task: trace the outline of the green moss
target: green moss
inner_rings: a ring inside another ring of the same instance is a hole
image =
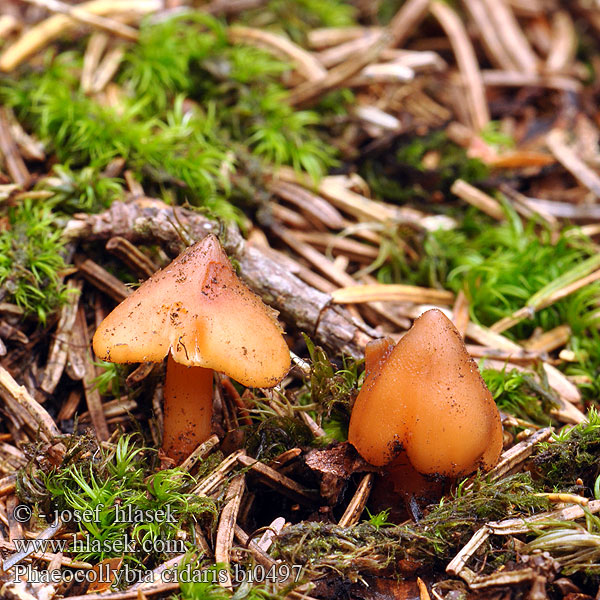
[[[82,59],[79,53],[65,52],[55,57],[48,56],[43,70],[25,70],[16,77],[4,75],[0,81],[0,101],[13,108],[21,121],[36,133],[69,169],[58,172],[67,188],[59,204],[68,211],[94,208],[107,202],[117,190],[111,181],[90,187],[89,178],[105,168],[111,160],[121,156],[148,192],[159,195],[163,185],[168,184],[176,191],[178,200],[208,209],[229,220],[238,214],[227,200],[238,168],[245,166],[236,157],[250,154],[262,162],[262,171],[281,164],[289,164],[317,179],[333,164],[335,151],[319,136],[317,112],[296,111],[286,103],[288,93],[279,80],[283,72],[289,70],[289,65],[254,47],[229,44],[224,23],[205,14],[173,18],[158,24],[145,23],[141,29],[139,43],[129,47],[117,78],[123,91],[116,107],[103,104],[81,92],[79,78]]]
[[[0,300],[7,302],[13,302],[25,310],[26,314],[35,315],[43,325],[49,314],[62,304],[66,299],[66,289],[61,280],[60,272],[66,268],[64,260],[64,246],[61,240],[61,228],[49,205],[25,197],[15,206],[3,211],[6,221],[0,232]]]
[[[572,491],[579,493],[583,492],[589,497],[592,493],[597,479],[600,474],[600,417],[597,411],[593,410],[588,413],[588,422],[572,427],[565,427],[559,434],[555,435],[553,441],[540,444],[540,453],[535,457],[534,464],[542,477],[545,484],[561,492]],[[577,483],[578,478],[582,481],[583,485]]]
[[[504,368],[503,370],[489,369],[482,369],[481,374],[497,405],[500,409],[524,420],[540,426],[553,424],[553,419],[548,415],[551,409],[556,408],[558,400],[555,393],[548,385],[542,373],[538,373],[542,382],[537,380],[534,372],[528,373],[514,369],[508,370]]]
[[[488,168],[480,160],[467,157],[465,150],[449,140],[443,131],[436,131],[423,137],[413,136],[400,138],[386,155],[367,160],[363,166],[363,174],[374,194],[386,201],[404,202],[421,200],[428,202],[433,191],[440,191],[447,195],[453,182],[458,178],[471,182],[483,179],[488,175]],[[439,161],[436,169],[426,169],[422,162],[426,154],[433,151],[439,154]]]
[[[186,544],[175,543],[181,529],[189,529],[199,519],[216,520],[217,512],[215,502],[189,492],[196,481],[187,473],[178,469],[156,471],[156,461],[151,459],[156,453],[135,443],[133,436],[123,436],[111,450],[99,445],[90,437],[67,436],[63,441],[66,447],[65,454],[57,465],[55,456],[47,456],[36,448],[30,449],[32,460],[18,475],[18,489],[21,500],[36,504],[40,513],[52,516],[57,511],[74,518],[64,520],[67,531],[84,533],[85,547],[74,551],[78,559],[96,562],[106,558],[122,556],[127,564],[140,563],[140,547],[144,548],[144,566],[150,568],[169,558],[175,547],[180,548]],[[132,540],[125,550],[120,545],[124,539]]]
[[[384,523],[367,521],[345,528],[326,523],[304,522],[285,528],[275,541],[275,555],[292,564],[303,564],[309,576],[317,578],[330,570],[355,580],[359,574],[379,573],[387,569],[400,574],[402,560],[415,561],[424,568],[430,570],[433,566],[444,567],[447,562],[470,538],[475,531],[487,520],[506,518],[512,516],[529,514],[547,507],[547,500],[536,495],[537,490],[528,474],[517,474],[492,483],[478,477],[470,489],[459,488],[453,497],[443,499],[438,505],[432,506],[424,519],[416,524],[392,525]]]
[[[364,378],[363,360],[356,361],[343,356],[341,368],[337,368],[330,360],[323,349],[314,345],[310,339],[304,335],[311,361],[311,372],[308,384],[309,395],[305,399],[305,403],[310,402],[313,409],[312,415],[327,433],[327,441],[337,440],[342,441],[346,440],[351,408],[363,382]]]

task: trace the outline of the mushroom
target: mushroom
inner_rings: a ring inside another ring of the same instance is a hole
[[[100,325],[93,338],[93,347],[97,356],[104,360],[121,363],[161,361],[169,354],[164,392],[164,420],[163,451],[170,457],[179,462],[210,435],[212,411],[212,370],[223,372],[245,386],[272,387],[282,379],[290,368],[290,354],[273,310],[268,307],[239,280],[216,237],[211,234],[187,249],[165,268],[156,273],[112,311]]]
[[[438,475],[454,478],[473,472],[479,467],[489,470],[497,461],[502,449],[502,428],[498,409],[474,362],[469,355],[460,334],[451,322],[441,311],[434,309],[426,312],[417,319],[407,334],[394,347],[392,339],[377,340],[368,345],[365,352],[366,364],[366,379],[352,410],[348,438],[365,460],[376,466],[391,465],[404,453],[415,470],[422,475]]]

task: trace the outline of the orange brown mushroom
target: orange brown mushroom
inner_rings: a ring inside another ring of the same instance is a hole
[[[426,312],[417,319],[410,330],[395,346],[391,339],[376,340],[367,346],[365,353],[366,378],[352,411],[348,439],[366,461],[376,466],[386,466],[393,471],[395,467],[408,461],[418,474],[451,478],[467,475],[478,468],[489,469],[496,464],[502,449],[502,425],[497,407],[459,333],[451,322],[441,311],[434,309]]]
[[[290,366],[290,354],[273,311],[239,280],[216,237],[211,234],[187,249],[165,268],[155,274],[119,305],[104,319],[93,338],[94,352],[103,360],[120,363],[143,362],[161,362],[168,353],[167,374],[164,389],[164,420],[163,451],[179,463],[210,435],[212,412],[212,388],[213,370],[223,372],[245,386],[272,387],[284,377]]]

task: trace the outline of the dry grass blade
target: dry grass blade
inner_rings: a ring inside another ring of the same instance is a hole
[[[102,267],[90,259],[87,259],[78,265],[78,271],[91,283],[116,301],[121,302],[133,292],[116,277],[108,272]]]
[[[12,179],[17,185],[23,187],[29,183],[31,176],[20,153],[15,140],[12,134],[6,108],[0,107],[0,156],[4,156],[4,161],[6,168]]]
[[[572,92],[578,95],[583,90],[582,86],[580,82],[570,77],[560,75],[546,74],[525,73],[517,71],[497,70],[487,70],[483,69],[481,73],[483,81],[486,86],[515,87],[537,87],[553,89]]]
[[[483,82],[474,50],[464,26],[455,12],[447,5],[437,0],[432,0],[430,9],[433,15],[439,22],[449,39],[454,52],[459,70],[462,76],[466,97],[468,102],[472,128],[479,131],[487,125],[490,119]]]
[[[110,252],[116,256],[126,264],[138,277],[147,278],[154,274],[158,268],[147,255],[142,252],[128,240],[120,236],[116,236],[108,240],[105,247]]]
[[[90,87],[90,92],[96,94],[101,92],[106,87],[116,74],[120,66],[125,53],[123,46],[117,46],[112,48],[108,51],[96,70],[94,76],[92,83]]]
[[[516,70],[517,66],[501,41],[500,36],[482,0],[464,0],[464,4],[469,14],[476,25],[479,36],[487,52],[488,57],[494,64],[498,68],[509,70]]]
[[[81,88],[84,93],[90,93],[93,79],[101,58],[109,42],[109,38],[105,33],[99,32],[95,32],[89,38],[84,57],[80,82]]]
[[[346,42],[361,38],[370,33],[377,34],[381,34],[381,29],[374,27],[328,27],[324,28],[313,29],[307,33],[307,43],[309,47],[317,50],[337,46]]]
[[[538,60],[516,19],[511,9],[504,0],[483,0],[484,3],[505,49],[509,54],[514,62],[518,65],[518,70],[524,73],[535,73],[537,69]]]
[[[199,496],[205,496],[213,492],[217,487],[223,483],[228,474],[236,465],[239,457],[245,455],[244,450],[239,450],[226,457],[214,471],[193,488],[192,493],[193,493]]]
[[[290,60],[294,65],[298,73],[308,81],[319,81],[326,77],[327,71],[322,65],[313,55],[283,36],[266,31],[254,28],[238,25],[228,28],[228,34],[229,40],[233,43],[243,43],[255,45],[273,52],[277,56],[285,60]]]
[[[77,6],[72,6],[59,0],[24,0],[27,2],[47,9],[52,12],[63,14],[75,20],[101,30],[131,41],[136,41],[140,38],[137,30],[118,21],[100,16],[87,11]]]
[[[451,192],[488,215],[497,220],[501,221],[505,220],[505,215],[499,202],[490,196],[463,180],[459,179],[452,184]]]
[[[371,264],[378,257],[379,253],[377,248],[349,238],[327,233],[315,232],[295,232],[296,237],[301,241],[316,247],[320,250],[328,253],[340,254],[351,260],[362,263]]]
[[[189,472],[198,462],[204,458],[219,444],[219,436],[213,435],[198,446],[185,460],[180,467],[181,469]]]
[[[552,43],[550,47],[550,51],[546,59],[545,70],[551,73],[555,72],[560,73],[566,71],[571,66],[575,56],[578,41],[573,22],[568,12],[561,10],[553,14],[552,23]]]
[[[568,145],[565,140],[566,135],[561,129],[554,129],[547,135],[546,140],[549,149],[560,163],[578,180],[594,194],[598,198],[600,198],[600,176],[587,166]]]
[[[504,476],[517,470],[523,465],[524,461],[528,459],[534,451],[536,445],[541,442],[547,441],[552,435],[552,428],[545,428],[536,432],[526,439],[518,443],[507,450],[502,454],[498,463],[486,476],[491,480],[497,480]]]
[[[85,365],[85,374],[83,380],[83,384],[86,401],[88,409],[96,437],[100,441],[105,441],[109,439],[110,435],[100,394],[95,383],[96,373],[90,349],[89,339],[86,340],[85,353],[86,358]],[[80,327],[82,332],[87,332],[87,326],[85,314],[83,307],[79,306],[77,313],[77,327]]]
[[[521,345],[527,350],[535,352],[550,352],[566,345],[571,337],[571,328],[567,325],[560,325],[550,330],[522,342]]]
[[[0,57],[0,71],[11,72],[29,57],[40,50],[60,36],[65,34],[76,27],[77,21],[67,15],[54,15],[25,32],[17,42],[6,48]],[[78,9],[93,15],[100,16],[122,14],[127,21],[134,21],[141,15],[153,12],[162,8],[162,2],[158,0],[93,0],[77,5]]]
[[[389,45],[393,47],[401,46],[408,36],[417,28],[420,23],[426,16],[429,8],[430,0],[407,0],[395,15],[389,25],[389,29],[391,38]]]
[[[351,286],[338,289],[331,293],[332,298],[335,303],[346,304],[381,301],[409,302],[427,304],[437,304],[450,306],[454,301],[454,294],[450,291],[399,284],[368,284]]]
[[[595,255],[572,268],[530,297],[526,305],[509,316],[502,319],[492,325],[490,329],[495,332],[500,333],[512,327],[524,319],[529,318],[537,311],[547,307],[592,283],[600,279],[600,269],[597,269],[600,264],[600,255]]]
[[[385,33],[375,39],[372,44],[362,51],[354,53],[345,61],[329,70],[324,78],[314,81],[307,81],[293,88],[289,94],[288,101],[294,107],[304,106],[315,102],[324,94],[343,85],[347,81],[367,65],[376,60],[382,50],[389,42],[389,35]]]

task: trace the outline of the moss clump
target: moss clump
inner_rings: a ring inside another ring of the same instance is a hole
[[[288,163],[318,179],[334,162],[334,150],[318,134],[318,113],[311,111],[295,110],[286,102],[287,92],[279,78],[290,66],[257,48],[228,43],[226,26],[211,16],[198,14],[176,17],[157,24],[146,23],[141,26],[139,43],[129,46],[117,77],[119,93],[109,102],[101,97],[87,95],[80,89],[81,53],[67,52],[48,58],[42,71],[23,71],[18,77],[3,76],[0,82],[0,101],[13,108],[21,121],[29,126],[70,169],[88,168],[100,172],[115,158],[123,158],[149,192],[158,192],[166,182],[179,192],[177,199],[208,208],[226,219],[237,214],[226,200],[243,164],[238,164],[237,156],[251,155],[272,167]],[[78,193],[85,209],[89,194]]]
[[[152,568],[170,558],[175,548],[181,553],[188,545],[177,540],[180,530],[192,530],[195,522],[202,519],[212,522],[218,515],[214,500],[199,497],[191,492],[195,479],[180,469],[169,469],[156,472],[155,453],[136,444],[132,436],[124,436],[112,447],[99,446],[91,436],[66,436],[63,441],[64,446],[55,445],[41,452],[36,448],[31,449],[32,461],[18,473],[18,490],[21,500],[34,504],[38,512],[47,516],[50,522],[55,512],[73,517],[65,520],[65,527],[72,533],[83,533],[85,544],[71,550],[79,559],[95,562],[112,557],[123,557],[126,564],[139,563],[139,551],[144,548],[144,568]],[[124,540],[131,541],[123,547]],[[191,532],[187,539],[194,539]]]
[[[66,300],[66,289],[62,282],[61,273],[66,267],[63,257],[65,253],[64,245],[61,239],[61,229],[57,219],[49,206],[26,197],[17,205],[4,210],[0,221],[0,301],[15,303],[28,314],[35,315],[42,324],[46,322],[47,316]]]
[[[548,412],[557,406],[557,400],[556,393],[548,386],[543,373],[539,373],[541,381],[537,380],[534,372],[528,373],[513,369],[509,370],[505,369],[501,370],[491,369],[482,369],[481,374],[499,408],[523,420],[540,426],[549,425],[554,423]]]
[[[381,524],[368,521],[346,528],[331,524],[314,522],[304,522],[285,528],[275,542],[275,554],[291,564],[304,564],[310,577],[317,577],[330,570],[353,579],[360,574],[380,573],[391,569],[399,575],[407,560],[413,568],[430,568],[435,565],[442,566],[467,542],[476,530],[486,521],[533,513],[548,506],[547,499],[536,495],[537,490],[528,473],[511,475],[499,481],[489,482],[479,477],[469,490],[459,487],[453,498],[445,498],[437,505],[430,507],[427,515],[418,524],[398,525]]]
[[[553,441],[540,444],[540,451],[534,460],[534,464],[543,478],[545,484],[561,492],[570,491],[579,493],[583,492],[590,496],[600,474],[600,416],[596,410],[591,410],[588,415],[588,422],[572,427],[565,427],[559,434],[555,435]],[[583,485],[577,483],[578,478],[582,481]]]

